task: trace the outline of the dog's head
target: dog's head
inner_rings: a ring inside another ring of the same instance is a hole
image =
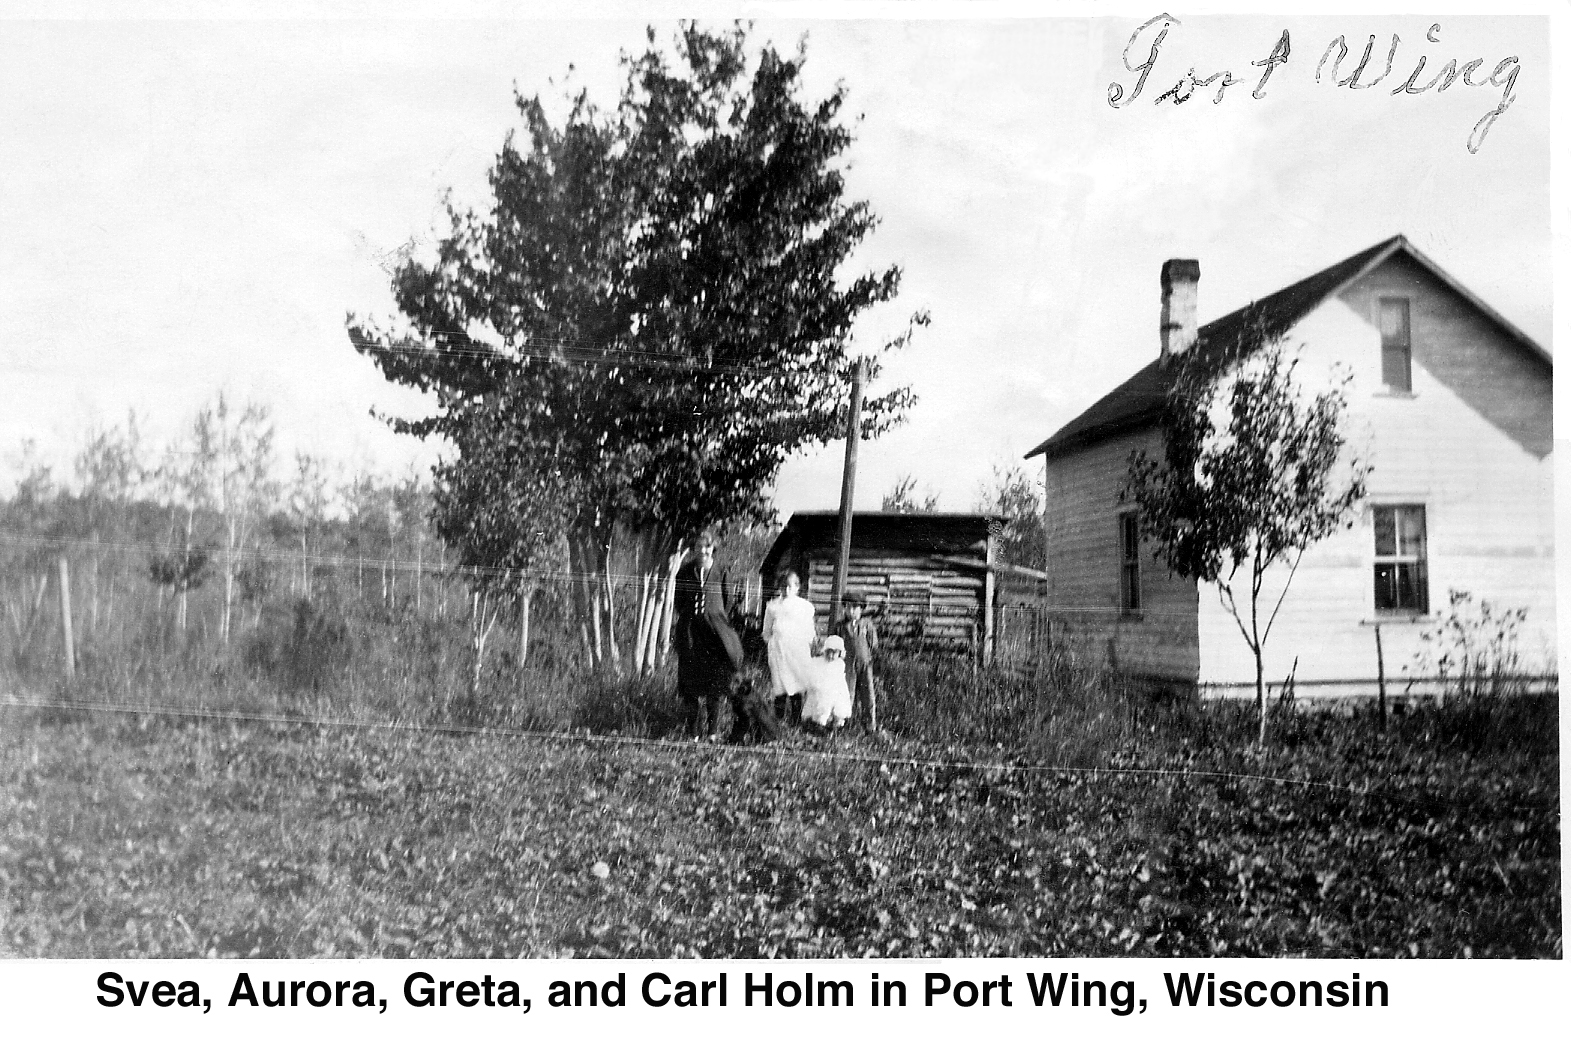
[[[748,697],[762,690],[768,690],[768,681],[767,676],[762,670],[749,661],[734,673],[731,688],[732,695],[736,697]]]

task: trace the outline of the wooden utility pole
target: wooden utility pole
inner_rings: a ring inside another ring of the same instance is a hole
[[[865,362],[859,358],[853,364],[852,386],[848,414],[844,469],[840,506],[837,562],[834,573],[831,608],[831,624],[838,624],[842,619],[852,533],[857,447],[859,441],[863,391],[866,371]]]
[[[62,556],[58,559],[60,601],[64,645],[66,678],[74,681],[76,670],[74,639],[72,621],[68,563],[66,557]]]

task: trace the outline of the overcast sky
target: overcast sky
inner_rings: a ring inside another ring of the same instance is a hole
[[[1145,16],[1074,20],[758,21],[754,35],[788,48],[808,34],[808,89],[816,96],[843,78],[859,122],[848,187],[883,219],[857,263],[905,268],[899,302],[859,329],[858,342],[871,351],[918,308],[933,320],[888,367],[886,382],[912,384],[920,400],[907,425],[863,449],[857,500],[869,508],[903,474],[937,491],[945,508],[970,509],[991,466],[1018,458],[1156,353],[1159,267],[1166,257],[1199,258],[1202,322],[1399,232],[1542,344],[1551,344],[1548,37],[1545,19],[1388,16],[1187,18],[1170,28],[1141,95],[1116,110],[1107,103],[1110,82],[1135,90],[1120,55]],[[615,100],[618,50],[640,45],[643,22],[0,22],[0,460],[31,438],[46,459],[63,464],[93,423],[118,420],[133,406],[165,438],[219,390],[272,407],[285,454],[297,447],[391,473],[432,457],[368,415],[421,409],[353,352],[343,331],[346,313],[389,313],[387,264],[409,240],[426,247],[440,228],[445,189],[461,204],[484,204],[486,170],[515,118],[513,87],[554,98],[566,69],[602,103]],[[841,455],[837,448],[793,460],[779,479],[781,513],[837,503]],[[1330,40],[1345,34],[1355,64],[1370,33],[1380,37],[1370,76],[1382,69],[1393,32],[1401,38],[1391,75],[1370,90],[1341,89],[1315,70]],[[1444,61],[1482,59],[1476,82],[1501,69],[1496,85],[1393,95],[1423,55],[1422,86]],[[1215,83],[1181,106],[1155,100],[1193,66],[1200,77],[1228,69],[1239,82],[1212,104]],[[1514,96],[1474,154],[1466,146],[1476,122],[1501,104],[1509,57],[1519,58]],[[1256,100],[1260,66],[1286,29],[1292,50]],[[1148,56],[1154,28],[1129,50],[1135,64]]]

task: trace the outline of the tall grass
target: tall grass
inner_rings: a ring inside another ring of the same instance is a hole
[[[1015,667],[979,668],[965,658],[905,656],[883,661],[881,721],[897,733],[938,743],[1001,748],[1021,755],[1076,766],[1090,766],[1101,761],[1108,751],[1130,741],[1140,724],[1140,703],[1115,677],[1085,667],[1069,653],[1056,649],[1037,661]]]

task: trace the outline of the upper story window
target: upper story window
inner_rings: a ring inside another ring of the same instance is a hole
[[[1382,346],[1382,383],[1392,391],[1411,392],[1411,318],[1410,301],[1405,298],[1380,298],[1378,308],[1379,324]]]
[[[1124,614],[1138,613],[1141,608],[1139,545],[1140,540],[1138,516],[1134,511],[1120,514],[1118,518],[1120,558],[1120,611]]]
[[[1374,586],[1376,611],[1426,613],[1428,608],[1427,565],[1427,527],[1425,507],[1421,505],[1373,506],[1375,534]]]

